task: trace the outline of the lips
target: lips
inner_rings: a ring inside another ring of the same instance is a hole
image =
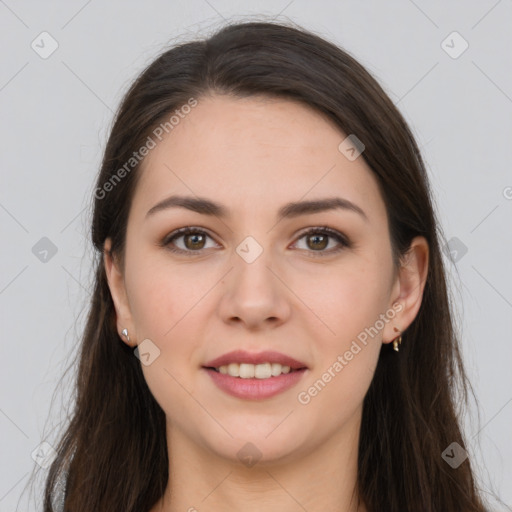
[[[281,353],[273,351],[264,351],[256,353],[252,353],[241,350],[235,350],[209,361],[203,365],[206,368],[217,368],[228,365],[232,363],[236,363],[241,364],[245,363],[255,365],[267,363],[277,363],[283,366],[288,366],[292,370],[297,370],[307,368],[306,364],[291,357]]]

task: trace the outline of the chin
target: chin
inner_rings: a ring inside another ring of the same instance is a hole
[[[273,422],[265,421],[260,421],[259,424],[249,423],[249,418],[225,426],[234,437],[231,437],[223,431],[222,435],[211,437],[212,430],[205,434],[202,441],[214,455],[232,462],[239,463],[251,468],[254,464],[265,465],[288,463],[299,457],[305,451],[307,442],[312,438],[302,424],[300,430],[297,425],[290,425],[297,428],[286,428],[283,424],[278,425],[286,415]],[[268,424],[272,423],[271,429]]]

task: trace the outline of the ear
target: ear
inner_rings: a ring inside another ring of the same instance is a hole
[[[136,346],[135,331],[134,325],[130,309],[125,285],[124,276],[117,259],[111,252],[111,241],[108,237],[104,244],[104,250],[103,254],[105,270],[110,291],[113,301],[116,313],[117,330],[122,341],[132,347]],[[123,329],[127,329],[129,340],[122,334]]]
[[[429,248],[428,243],[424,237],[418,236],[413,239],[407,252],[402,259],[393,288],[392,296],[394,300],[392,301],[395,306],[393,309],[397,312],[393,320],[386,324],[383,334],[383,343],[390,343],[408,328],[415,318],[421,306],[425,284],[427,279],[429,258]]]

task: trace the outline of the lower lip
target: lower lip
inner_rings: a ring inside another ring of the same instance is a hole
[[[287,374],[282,374],[276,377],[271,377],[267,379],[261,379],[253,378],[245,379],[224,374],[208,368],[204,368],[214,382],[220,389],[228,394],[239,398],[256,400],[270,398],[294,386],[302,377],[306,370],[304,369],[293,371]]]

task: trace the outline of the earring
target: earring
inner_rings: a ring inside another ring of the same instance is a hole
[[[401,331],[395,327],[394,328],[395,332],[399,332],[400,334],[398,337],[393,340],[393,348],[397,353],[399,350],[399,346],[402,342],[402,340]]]
[[[122,335],[126,338],[129,343],[130,339],[128,335],[128,331],[126,328],[122,330]]]

